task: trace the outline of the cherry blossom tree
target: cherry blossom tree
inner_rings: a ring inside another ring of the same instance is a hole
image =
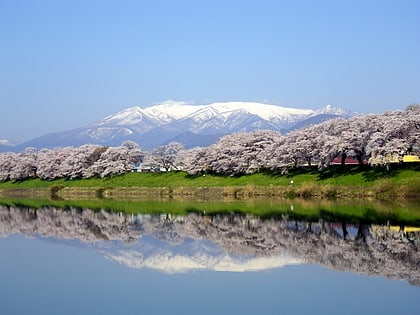
[[[192,174],[211,173],[237,175],[254,173],[267,169],[273,170],[317,164],[322,169],[328,167],[333,160],[339,156],[344,164],[346,156],[352,156],[361,162],[368,159],[372,165],[387,165],[392,162],[401,162],[406,154],[420,156],[420,104],[414,104],[401,111],[392,111],[381,114],[359,115],[349,119],[335,119],[294,131],[284,136],[274,131],[260,131],[236,133],[222,137],[218,142],[206,148],[184,149],[182,145],[177,143],[157,147],[149,153],[143,152],[137,144],[128,140],[116,148],[89,144],[77,148],[71,147],[37,150],[29,148],[19,153],[0,153],[0,181],[10,180],[17,181],[32,177],[37,177],[49,180],[59,178],[86,178],[94,176],[104,177],[133,171],[139,163],[146,160],[149,165],[167,169],[183,169]]]
[[[89,177],[96,176],[105,177],[120,174],[122,174],[133,171],[143,159],[144,155],[139,146],[135,143],[131,141],[126,141],[120,146],[116,147],[102,148],[98,153],[97,151],[98,156],[92,165],[84,171],[84,177]]]
[[[196,174],[202,172],[211,172],[221,174],[229,174],[233,175],[248,174],[257,172],[268,167],[268,160],[265,151],[272,147],[276,140],[280,138],[280,133],[273,131],[258,131],[250,133],[236,133],[222,137],[217,143],[207,148],[201,149],[194,151],[195,155],[189,159],[191,163],[185,168],[189,173]]]
[[[17,154],[16,157],[15,163],[13,167],[10,172],[10,180],[18,181],[21,180],[32,177],[36,177],[37,167],[37,152],[35,148],[26,148],[25,150]]]
[[[11,175],[12,171],[16,166],[17,156],[17,154],[12,152],[7,152],[5,153],[0,153],[0,181],[6,181],[11,179]]]
[[[172,142],[167,145],[158,146],[150,152],[147,156],[145,160],[145,164],[154,167],[159,168],[163,168],[166,172],[172,169],[178,171],[179,167],[176,163],[177,157],[180,151],[184,149],[184,146],[180,143]]]
[[[198,147],[190,149],[186,149],[179,151],[175,162],[178,167],[186,171],[190,174],[197,175],[207,170],[207,164],[206,155],[209,148]]]

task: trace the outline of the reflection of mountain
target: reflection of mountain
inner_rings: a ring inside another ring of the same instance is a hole
[[[418,241],[410,241],[397,232],[386,227],[363,224],[349,226],[344,223],[333,224],[321,221],[310,223],[294,222],[287,220],[263,220],[254,216],[222,215],[211,217],[193,214],[183,217],[142,215],[134,216],[114,213],[74,210],[66,211],[49,208],[35,210],[0,206],[0,235],[19,234],[53,237],[59,239],[76,239],[102,252],[106,257],[135,268],[153,268],[167,272],[177,272],[195,269],[227,270],[234,271],[257,270],[279,267],[285,264],[306,262],[311,263],[318,263],[337,270],[348,270],[364,274],[382,276],[397,279],[405,279],[415,284],[420,284],[419,262],[420,254]]]
[[[285,265],[302,263],[302,261],[285,255],[262,256],[250,255],[233,255],[223,250],[221,247],[210,241],[187,238],[178,244],[172,244],[165,241],[157,240],[155,235],[143,235],[139,243],[129,248],[118,249],[114,251],[105,251],[103,252],[106,257],[132,268],[146,268],[158,270],[167,273],[175,273],[184,272],[192,270],[207,270],[237,272],[266,270],[281,267]]]

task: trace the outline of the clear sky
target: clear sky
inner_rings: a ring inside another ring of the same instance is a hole
[[[151,1],[99,0],[0,0],[0,139],[23,141],[49,132],[70,129],[94,123],[107,115],[132,106],[145,107],[168,99],[203,104],[219,101],[261,101],[288,107],[317,108],[330,104],[363,113],[405,108],[409,104],[420,101],[420,0],[287,1],[273,0],[237,1],[221,0],[199,1],[155,0]]]

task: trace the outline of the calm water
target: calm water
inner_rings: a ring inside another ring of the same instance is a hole
[[[152,215],[128,215],[87,210],[34,209],[0,206],[0,314],[304,314],[338,313],[343,314],[418,314],[420,307],[420,270],[418,233],[405,234],[391,227],[365,223],[327,222],[320,220],[311,223],[291,220],[287,218],[264,220],[253,216],[237,215],[206,216],[194,214],[186,216]]]

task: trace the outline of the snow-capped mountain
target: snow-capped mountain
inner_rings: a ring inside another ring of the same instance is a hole
[[[295,258],[286,254],[280,255],[261,256],[239,255],[232,255],[223,251],[214,249],[209,246],[209,242],[196,240],[185,242],[178,246],[173,246],[167,250],[163,244],[163,248],[152,247],[151,244],[142,244],[143,240],[132,248],[102,251],[102,254],[107,258],[134,269],[140,269],[147,268],[170,274],[181,273],[198,270],[209,270],[221,272],[250,272],[261,271],[279,268],[289,265],[295,265],[304,263],[304,260]],[[216,247],[212,243],[211,247]]]
[[[0,139],[0,145],[3,146],[14,146],[14,144],[10,141],[6,139]]]
[[[132,140],[138,143],[143,149],[148,149],[180,139],[186,147],[209,145],[223,135],[235,132],[247,132],[255,130],[277,130],[284,133],[296,126],[303,127],[307,125],[338,117],[349,117],[354,114],[346,110],[329,105],[317,110],[290,108],[267,104],[252,102],[221,102],[204,105],[194,105],[181,102],[168,101],[163,103],[144,108],[138,107],[132,107],[106,117],[97,123],[73,130],[49,134],[32,140],[20,145],[20,149],[30,146],[35,147],[77,146],[88,143],[111,145],[117,145],[126,140]],[[200,139],[206,139],[201,144]]]
[[[6,139],[0,139],[0,152],[4,151],[8,151],[13,150],[13,149],[15,145],[15,144],[10,141]]]

